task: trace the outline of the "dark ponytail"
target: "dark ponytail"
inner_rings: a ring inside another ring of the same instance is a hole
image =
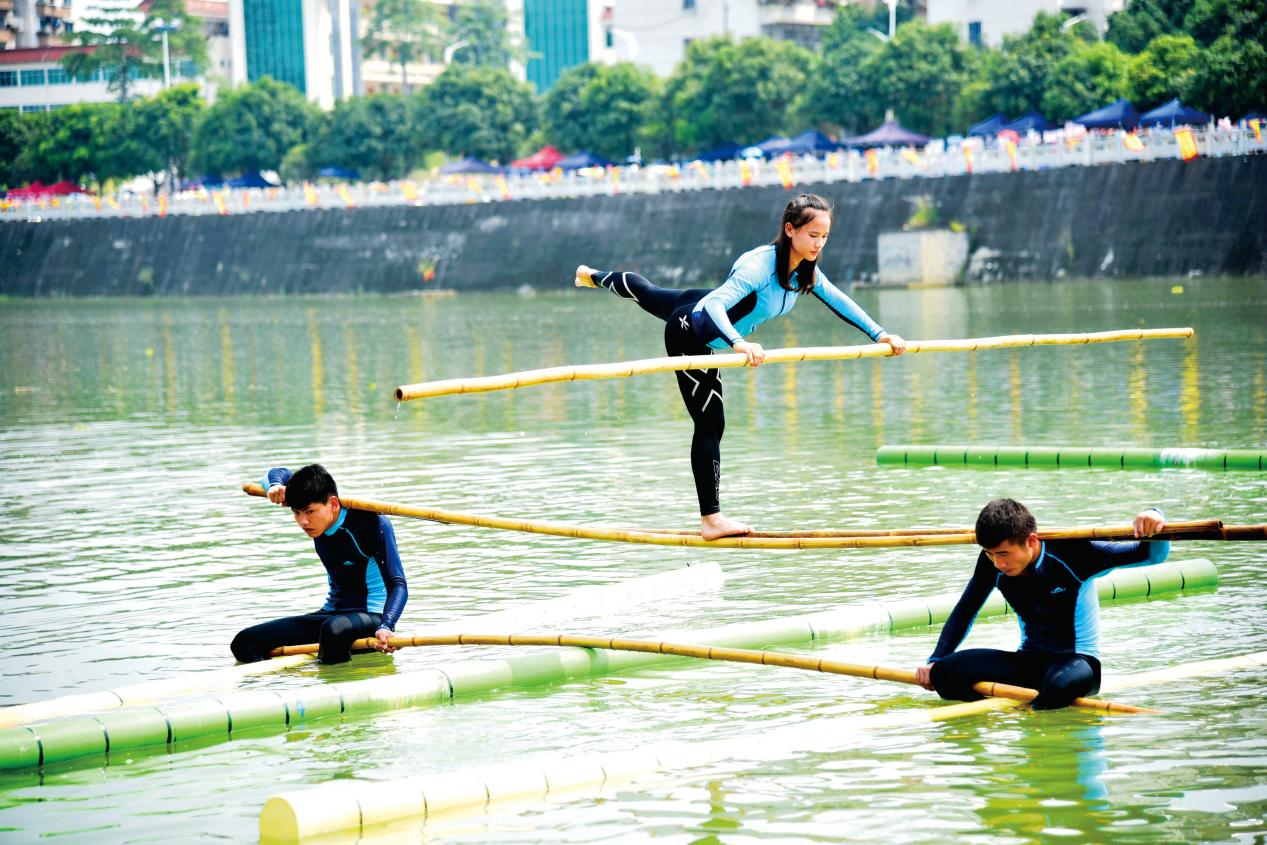
[[[815,287],[816,261],[802,260],[797,267],[795,284],[788,273],[789,256],[791,251],[791,239],[786,232],[786,224],[791,224],[794,229],[798,229],[810,222],[817,212],[825,212],[831,217],[833,209],[830,203],[821,196],[813,194],[801,194],[789,202],[783,212],[778,233],[773,242],[776,246],[776,269],[780,285],[783,289],[800,293],[808,293]]]

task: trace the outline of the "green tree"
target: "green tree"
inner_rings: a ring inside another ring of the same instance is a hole
[[[1218,116],[1238,117],[1254,108],[1261,108],[1267,101],[1267,50],[1261,42],[1243,42],[1230,34],[1221,37],[1202,53],[1197,69],[1182,95],[1186,103]]]
[[[517,80],[506,69],[460,65],[451,65],[430,85],[416,96],[415,105],[418,111],[417,125],[427,127],[436,147],[452,155],[469,155],[502,161],[513,159],[527,138],[536,128],[538,121],[537,104],[530,86]]]
[[[871,115],[891,107],[904,126],[919,132],[934,135],[946,134],[954,129],[955,107],[960,91],[968,79],[968,71],[974,59],[950,25],[931,26],[922,21],[912,21],[899,28],[896,35],[866,61],[861,70],[870,96]]]
[[[125,107],[115,103],[74,104],[48,114],[45,129],[36,145],[35,154],[41,176],[45,181],[68,180],[76,183],[96,182],[99,187],[112,178],[133,175],[125,165],[127,154],[132,151],[121,134],[121,122]]]
[[[74,43],[90,49],[65,53],[59,61],[71,76],[82,79],[101,73],[107,81],[108,90],[114,92],[120,103],[131,99],[133,82],[141,78],[161,75],[161,47],[153,38],[153,33],[145,28],[143,22],[126,3],[102,2],[98,8],[80,21],[81,28],[74,33]]]
[[[523,45],[512,43],[505,4],[496,0],[475,0],[458,6],[449,37],[451,45],[462,44],[461,48],[453,51],[452,63],[507,68],[513,62],[524,64],[527,60],[527,52]]]
[[[249,84],[221,94],[214,105],[203,112],[194,129],[192,162],[194,167],[203,172],[221,175],[259,170],[276,170],[289,149],[308,140],[311,126],[321,112],[292,86],[265,77]]]
[[[401,67],[401,92],[409,93],[407,66],[427,58],[434,58],[438,56],[447,23],[437,4],[423,0],[376,0],[372,7],[367,24],[367,32],[362,38],[362,47],[366,52],[384,56]]]
[[[995,112],[1016,115],[1041,108],[1044,96],[1052,85],[1051,78],[1054,68],[1084,42],[1081,31],[1061,31],[1062,17],[1039,12],[1028,31],[1018,35],[1004,36],[1001,48],[985,59],[983,72],[988,84],[988,91],[984,97],[985,112],[980,118]]]
[[[684,61],[678,65],[667,84],[667,96],[672,99],[671,109],[676,118],[673,133],[676,150],[700,151],[728,141],[755,142],[788,129],[791,107],[803,91],[807,78],[818,72],[817,55],[791,43],[761,38],[748,38],[736,43],[724,38],[693,41],[688,47]]]
[[[363,175],[384,180],[400,178],[408,174],[421,157],[424,147],[422,136],[411,119],[409,102],[403,95],[377,94],[372,96],[354,97],[337,103],[315,136],[306,153],[308,161],[316,168],[331,166],[355,170]]]
[[[1184,21],[1193,5],[1193,0],[1132,0],[1124,10],[1109,15],[1105,40],[1114,44],[1127,53],[1137,53],[1143,51],[1158,36],[1184,33]]]
[[[0,110],[0,186],[11,188],[24,184],[36,178],[41,178],[34,166],[34,149],[38,143],[47,113],[28,115],[21,114],[15,110]]]
[[[166,89],[156,96],[135,103],[133,107],[135,114],[135,126],[142,142],[150,148],[159,163],[158,168],[167,173],[169,180],[186,178],[193,146],[195,128],[206,106],[195,83],[186,83]]]
[[[588,150],[613,160],[621,160],[646,141],[650,112],[660,101],[658,79],[653,73],[627,62],[612,66],[589,64],[578,65],[564,71],[544,99],[543,122],[547,140],[565,150]]]
[[[876,112],[872,97],[868,97],[862,67],[882,48],[882,41],[866,30],[874,17],[857,4],[840,8],[831,24],[824,30],[820,48],[821,63],[819,70],[808,78],[797,112],[803,125],[811,125],[828,132],[855,131],[875,124],[884,111]],[[876,11],[885,9],[884,4],[877,4]]]
[[[1134,105],[1141,110],[1147,110],[1173,98],[1181,96],[1190,86],[1197,69],[1201,50],[1189,35],[1161,35],[1151,41],[1144,51],[1131,58],[1128,72],[1127,95]]]
[[[1056,122],[1062,122],[1081,114],[1108,104],[1124,96],[1126,92],[1130,58],[1112,43],[1102,42],[1082,46],[1056,64],[1052,69],[1049,87],[1042,98],[1042,110],[1047,117]]]

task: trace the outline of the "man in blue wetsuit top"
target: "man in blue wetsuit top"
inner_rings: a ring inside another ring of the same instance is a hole
[[[375,648],[385,653],[396,650],[388,643],[407,601],[407,585],[389,519],[371,512],[342,507],[334,480],[324,467],[314,463],[292,473],[286,468],[270,468],[263,483],[270,501],[290,507],[298,525],[314,542],[315,549],[327,572],[330,591],[324,606],[316,612],[278,619],[244,629],[232,640],[231,651],[240,662],[263,661],[276,647],[318,642],[321,663],[348,662],[353,640],[376,636]]]
[[[978,515],[975,529],[977,542],[982,548],[973,575],[946,622],[928,664],[917,669],[918,682],[947,699],[974,700],[982,697],[971,688],[978,682],[998,682],[1035,689],[1040,693],[1031,703],[1035,709],[1057,709],[1100,690],[1101,666],[1098,644],[1099,604],[1094,579],[1114,568],[1163,562],[1168,557],[1170,542],[1111,542],[1082,540],[1042,541],[1037,537],[1035,516],[1023,505],[1007,498],[991,501]],[[1015,612],[1021,629],[1021,645],[1016,652],[988,649],[956,651],[991,592],[997,588]],[[1134,518],[1134,536],[1145,539],[1165,527],[1161,511],[1151,507]]]

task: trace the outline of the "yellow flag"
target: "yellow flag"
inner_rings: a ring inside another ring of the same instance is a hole
[[[1187,161],[1194,159],[1199,155],[1197,144],[1194,136],[1190,128],[1186,127],[1182,127],[1174,131],[1174,136],[1178,145],[1180,155],[1182,160]]]
[[[752,169],[750,163],[746,160],[740,160],[740,168],[741,182],[743,186],[748,186],[752,184],[753,178]]]
[[[1249,121],[1249,125],[1253,132],[1256,142],[1260,145],[1262,144],[1261,121],[1256,118]]]
[[[873,149],[867,149],[864,154],[867,165],[868,172],[874,176],[878,173],[879,166],[878,153]]]
[[[401,191],[404,198],[409,202],[413,202],[417,200],[418,196],[416,188],[411,181],[407,180],[401,183]]]
[[[619,170],[614,167],[611,171],[612,194],[617,196],[620,192],[619,175]]]
[[[169,199],[168,194],[165,192],[159,195],[159,203],[158,214],[161,218],[165,218],[167,216]]]
[[[974,165],[973,158],[973,148],[970,146],[963,146],[962,150],[965,160],[966,171],[968,174],[972,174]]]
[[[318,203],[318,197],[314,187],[308,182],[304,182],[304,189],[305,201],[310,206],[316,206]]]
[[[217,192],[212,195],[213,202],[218,212],[222,216],[226,216],[228,211],[224,196],[221,193]]]
[[[783,187],[788,190],[792,189],[794,184],[791,163],[786,157],[780,157],[776,163],[776,169],[780,177]]]
[[[1127,132],[1120,130],[1121,139],[1124,147],[1133,152],[1140,152],[1144,150],[1145,146],[1142,141],[1135,132]]]
[[[346,185],[339,185],[336,191],[339,196],[345,203],[345,207],[350,208],[355,207],[355,202],[349,190]]]
[[[501,194],[503,200],[507,201],[511,199],[511,192],[503,175],[496,175],[495,182]]]
[[[908,147],[901,150],[900,154],[903,159],[919,167],[924,167],[925,163],[915,151],[914,149]]]
[[[1010,169],[1015,172],[1018,169],[1017,154],[1017,145],[1015,141],[1005,138],[1003,143],[1009,159],[1010,165]]]

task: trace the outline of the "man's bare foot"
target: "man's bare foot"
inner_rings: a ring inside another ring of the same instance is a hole
[[[591,268],[584,265],[579,265],[576,270],[574,283],[578,287],[596,288],[600,286],[595,283],[592,277],[595,271]]]
[[[718,513],[705,516],[701,516],[701,536],[707,540],[713,540],[729,536],[745,535],[752,532],[752,528],[744,523],[726,517]]]

